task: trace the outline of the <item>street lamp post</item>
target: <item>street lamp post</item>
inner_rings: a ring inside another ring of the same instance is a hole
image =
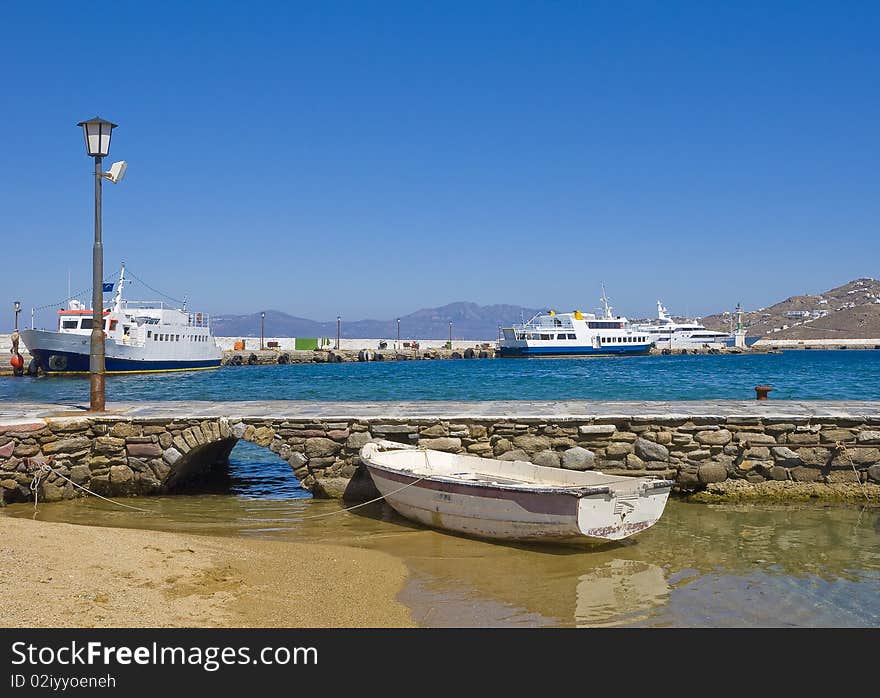
[[[453,335],[453,324],[451,320],[449,323],[449,348],[452,349]]]
[[[103,257],[102,234],[102,181],[104,177],[102,170],[102,158],[108,155],[112,131],[117,125],[103,119],[96,117],[76,124],[83,129],[87,154],[95,159],[95,204],[93,258],[93,306],[92,329],[90,347],[90,410],[94,412],[105,411],[105,344],[103,328]]]
[[[400,318],[397,318],[396,323],[397,321],[397,347],[396,347],[399,351],[400,347]]]
[[[21,308],[21,301],[14,301],[13,306],[14,307],[15,321],[14,328],[17,333],[19,328],[18,319]]]
[[[336,349],[339,350],[340,348],[340,343],[341,321],[341,316],[337,316],[337,334]]]
[[[260,350],[264,350],[264,328],[265,312],[261,312],[261,333]]]

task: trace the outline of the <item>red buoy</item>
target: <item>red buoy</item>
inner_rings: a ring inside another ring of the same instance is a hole
[[[23,357],[18,353],[16,353],[11,356],[10,362],[13,369],[18,370],[22,369],[24,365]]]

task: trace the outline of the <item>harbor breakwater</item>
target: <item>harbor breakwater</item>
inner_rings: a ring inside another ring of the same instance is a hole
[[[382,438],[434,449],[578,470],[594,469],[621,476],[654,476],[674,479],[679,490],[709,497],[748,498],[826,497],[880,501],[880,402],[848,402],[483,402],[335,403],[274,401],[226,403],[122,403],[99,415],[55,405],[16,405],[0,409],[0,492],[5,503],[33,499],[33,484],[42,502],[81,496],[83,487],[105,496],[148,495],[175,492],[223,466],[236,443],[242,439],[266,448],[286,461],[304,486],[316,496],[362,501],[378,495],[357,454],[370,439]]]

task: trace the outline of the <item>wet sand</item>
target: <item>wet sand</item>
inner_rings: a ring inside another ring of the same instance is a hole
[[[3,598],[0,627],[402,627],[415,625],[408,609],[395,599],[408,575],[404,563],[383,552],[330,545],[252,540],[33,521],[0,515],[0,586]]]

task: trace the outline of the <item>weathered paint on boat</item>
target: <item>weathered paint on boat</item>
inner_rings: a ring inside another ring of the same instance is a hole
[[[399,514],[425,525],[480,537],[509,540],[561,540],[585,537],[602,540],[619,540],[644,530],[656,523],[664,509],[673,482],[648,478],[620,478],[597,472],[579,472],[539,466],[520,461],[504,461],[416,448],[408,445],[382,441],[365,444],[360,454],[379,492]]]

